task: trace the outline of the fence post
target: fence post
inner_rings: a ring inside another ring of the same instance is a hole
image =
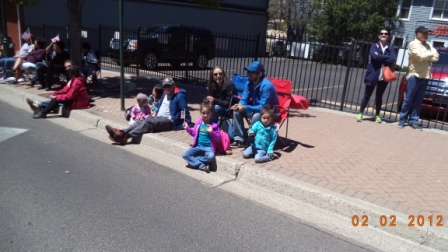
[[[101,54],[96,56],[99,57],[101,56],[99,55],[103,55],[102,48],[102,26],[101,24],[99,25],[98,26],[97,34],[98,38],[97,45],[97,49],[100,53]]]
[[[140,46],[141,34],[140,36],[141,32],[141,26],[138,26],[137,33],[137,51],[138,49],[139,44]],[[136,71],[136,75],[137,77],[139,76],[140,62],[137,63]],[[145,57],[145,55],[142,56]],[[141,57],[140,60],[141,62]]]
[[[190,57],[190,36],[193,36],[193,34],[186,33],[186,39],[187,43],[186,48],[186,60],[185,64],[186,68],[185,73],[185,83],[188,83],[189,81],[189,62],[188,64]],[[194,66],[194,59],[193,61],[193,68]]]
[[[42,24],[42,38],[45,39],[46,38],[45,29],[45,24]]]
[[[260,38],[261,36],[259,32],[256,37],[256,44],[255,55],[255,59],[253,60],[258,61],[258,53],[260,49]]]
[[[340,109],[338,110],[342,111],[344,106],[345,98],[347,90],[348,83],[350,72],[352,56],[354,48],[355,41],[352,37],[351,42],[350,49],[348,59],[347,67],[345,77],[343,90],[340,105]]]
[[[65,48],[70,48],[70,44],[69,29],[69,25],[67,25],[66,28],[66,33],[67,43],[67,47]]]

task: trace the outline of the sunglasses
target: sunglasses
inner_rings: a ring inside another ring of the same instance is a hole
[[[379,35],[389,35],[389,33],[379,33]]]
[[[221,72],[217,73],[213,73],[213,76],[221,76],[224,74]]]

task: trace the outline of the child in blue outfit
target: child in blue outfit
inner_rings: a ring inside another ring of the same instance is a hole
[[[267,162],[279,157],[273,152],[273,151],[277,138],[277,134],[275,126],[273,124],[274,116],[274,112],[268,104],[260,111],[260,121],[258,121],[252,125],[248,132],[248,136],[255,136],[255,139],[253,143],[243,151],[243,158],[250,158],[255,157],[255,162],[258,163]]]
[[[210,172],[209,164],[214,160],[217,146],[220,142],[221,138],[220,130],[216,123],[211,122],[211,117],[213,113],[213,105],[206,98],[200,106],[200,110],[201,116],[196,122],[193,128],[190,128],[186,122],[184,124],[185,129],[190,135],[194,137],[194,142],[191,148],[185,151],[182,156],[188,163],[188,167],[205,171],[208,173]]]

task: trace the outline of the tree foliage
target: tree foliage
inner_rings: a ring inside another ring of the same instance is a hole
[[[296,41],[301,41],[304,34],[316,10],[312,4],[311,5],[311,0],[270,0],[268,9],[270,20],[278,27],[284,28],[282,24],[284,23],[285,30],[289,39]]]
[[[398,0],[323,0],[312,0],[313,8],[320,10],[316,14],[309,28],[310,33],[315,36],[320,41],[335,44],[345,41],[349,41],[351,37],[358,40],[361,39],[371,41],[377,39],[377,32],[382,26],[391,27],[396,19],[396,15],[398,6]]]

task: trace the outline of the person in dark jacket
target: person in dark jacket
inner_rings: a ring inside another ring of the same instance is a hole
[[[69,59],[69,54],[65,50],[65,43],[62,41],[56,41],[53,45],[53,52],[51,55],[51,60],[47,61],[45,66],[40,66],[37,70],[38,79],[41,85],[40,89],[46,89],[46,91],[49,91],[54,82],[54,73],[65,73],[64,62]]]
[[[183,130],[185,121],[189,126],[191,123],[191,117],[188,108],[185,95],[186,91],[177,87],[172,78],[165,78],[162,83],[164,90],[164,94],[161,99],[158,100],[155,105],[159,108],[156,115],[137,122],[133,125],[125,129],[121,130],[114,128],[109,125],[104,126],[109,134],[109,139],[122,145],[126,144],[128,139],[132,137],[140,137],[144,134],[150,132],[160,132],[174,130]]]
[[[236,88],[233,82],[227,78],[226,74],[222,67],[216,65],[211,71],[207,85],[208,87],[208,96],[205,98],[208,100],[214,105],[214,112],[211,120],[217,124],[219,117],[231,118],[231,114],[229,113],[229,109],[232,104],[231,103],[233,97],[237,97],[238,93]]]
[[[393,68],[396,60],[394,48],[389,44],[387,43],[390,37],[390,33],[387,28],[382,28],[379,32],[378,36],[380,41],[371,45],[370,52],[370,57],[371,61],[366,72],[364,82],[366,86],[365,89],[365,93],[360,106],[360,111],[356,118],[359,123],[363,120],[363,113],[373,92],[376,86],[376,92],[375,103],[376,107],[375,122],[379,123],[383,122],[382,121],[380,114],[382,103],[382,97],[386,88],[388,83],[383,80],[382,73],[382,66],[390,66]]]

